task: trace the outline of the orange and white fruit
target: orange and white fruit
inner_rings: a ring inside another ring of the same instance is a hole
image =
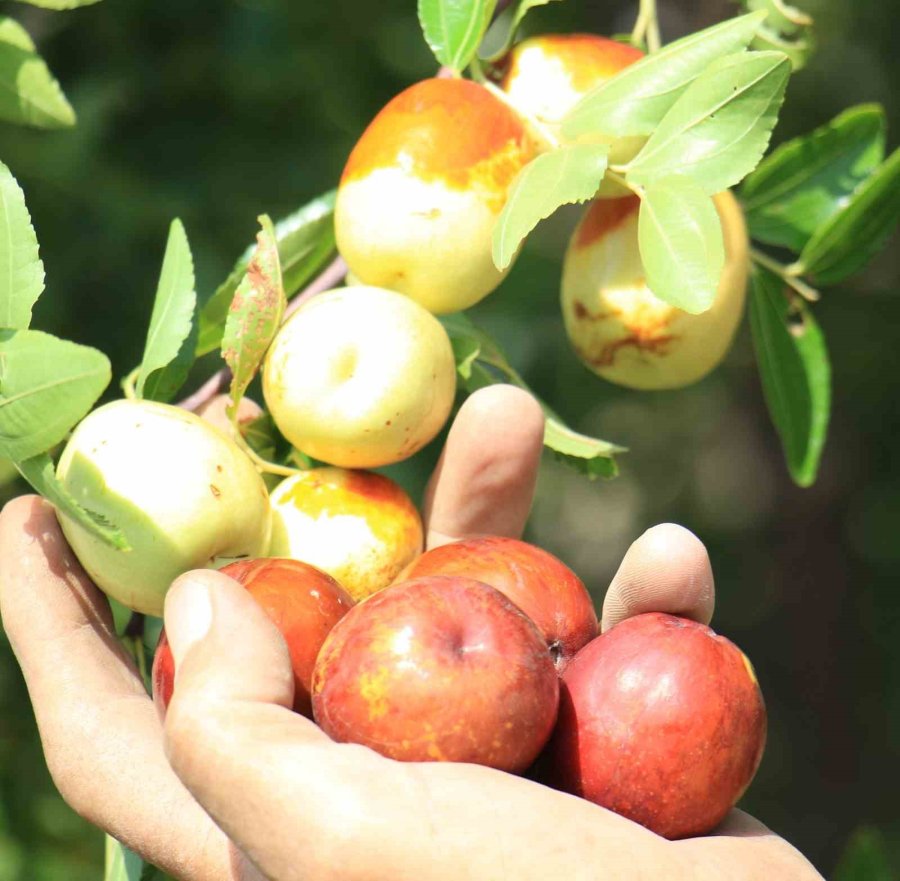
[[[606,82],[625,68],[644,57],[642,51],[630,45],[596,35],[595,34],[554,34],[532,37],[517,44],[501,64],[502,75],[499,84],[513,106],[528,117],[534,119],[556,137],[561,137],[560,126],[564,118],[588,92]],[[644,136],[609,138],[602,135],[591,139],[610,142],[609,164],[625,164],[633,158],[647,140]],[[605,179],[598,194],[605,197],[623,195],[627,191],[617,184]]]
[[[741,209],[731,192],[723,192],[713,198],[724,230],[725,264],[712,307],[702,314],[690,314],[657,298],[648,288],[638,246],[639,199],[635,196],[618,199],[597,199],[590,205],[573,235],[564,260],[561,297],[564,322],[572,346],[584,364],[605,380],[636,389],[675,389],[699,380],[719,364],[729,349],[744,309],[749,262],[747,231]]]
[[[266,405],[280,432],[302,453],[330,464],[353,468],[380,467],[409,457],[434,438],[449,417],[455,396],[456,370],[451,343],[442,325],[431,313],[410,299],[392,291],[362,285],[329,291],[305,303],[278,331],[264,362],[263,389]]]
[[[462,79],[429,79],[414,85],[391,100],[369,125],[351,153],[341,179],[335,211],[335,226],[338,248],[354,276],[363,283],[400,291],[437,315],[469,308],[496,288],[505,274],[495,268],[491,255],[491,235],[515,175],[535,156],[535,145],[519,115],[482,86]]]
[[[416,507],[401,487],[386,477],[374,473],[329,467],[312,469],[286,479],[272,492],[273,527],[269,556],[295,558],[323,570],[339,581],[355,600],[360,600],[386,586],[421,553],[423,542],[422,522]]]

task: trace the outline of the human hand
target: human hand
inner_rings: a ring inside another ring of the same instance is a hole
[[[310,721],[291,713],[292,679],[286,648],[276,629],[243,589],[218,572],[193,572],[177,580],[166,601],[166,625],[178,669],[178,685],[163,729],[132,662],[117,641],[106,599],[88,580],[62,538],[51,506],[32,496],[9,503],[0,520],[0,613],[30,689],[51,774],[65,799],[81,814],[178,879],[395,879],[595,878],[648,878],[811,879],[820,877],[793,848],[743,813],[735,810],[713,836],[671,843],[600,807],[514,776],[472,765],[396,763],[359,746],[334,744]],[[503,386],[475,394],[461,410],[429,489],[425,512],[430,546],[477,534],[520,535],[531,503],[543,430],[541,413],[529,396]],[[643,611],[669,611],[708,621],[713,609],[713,580],[705,549],[688,531],[667,524],[646,532],[630,549],[604,601],[603,628]]]

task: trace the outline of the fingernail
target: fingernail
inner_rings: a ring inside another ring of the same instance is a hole
[[[204,638],[212,625],[212,608],[210,592],[206,584],[199,579],[186,576],[177,580],[168,593],[165,604],[165,625],[167,637],[177,666],[190,648]]]

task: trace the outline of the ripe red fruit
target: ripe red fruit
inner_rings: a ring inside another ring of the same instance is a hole
[[[315,721],[336,741],[364,744],[391,758],[408,761],[448,761],[473,762],[513,772],[527,769],[551,735],[558,706],[558,678],[540,632],[521,610],[492,587],[468,578],[434,576],[414,579],[385,589],[358,605],[336,626],[321,649],[313,675],[312,697]]]
[[[591,597],[579,577],[558,559],[544,550],[522,541],[503,537],[485,537],[451,543],[431,550],[419,557],[408,571],[408,578],[429,575],[456,575],[476,579],[492,586],[510,599],[531,618],[542,632],[558,671],[562,671],[580,648],[598,635],[598,621]]]
[[[638,822],[657,833],[671,839],[705,834],[718,825],[748,786],[758,766],[765,745],[766,711],[750,661],[733,643],[699,623],[661,613],[649,613],[630,618],[591,642],[577,655],[562,676],[559,719],[546,755],[551,783]]]
[[[317,654],[328,633],[353,605],[353,600],[334,578],[310,565],[293,559],[266,558],[235,562],[220,570],[243,585],[270,617],[284,637],[289,651],[295,680],[294,711],[311,718],[310,684]],[[161,716],[172,698],[175,676],[174,661],[164,630],[161,634],[154,659],[152,674],[153,697]]]

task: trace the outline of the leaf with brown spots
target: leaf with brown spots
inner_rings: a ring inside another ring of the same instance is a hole
[[[257,244],[242,280],[234,294],[226,322],[222,345],[222,356],[232,372],[230,415],[234,412],[258,369],[266,352],[280,325],[286,306],[276,235],[272,222],[266,214],[258,218],[262,228],[257,237]]]

